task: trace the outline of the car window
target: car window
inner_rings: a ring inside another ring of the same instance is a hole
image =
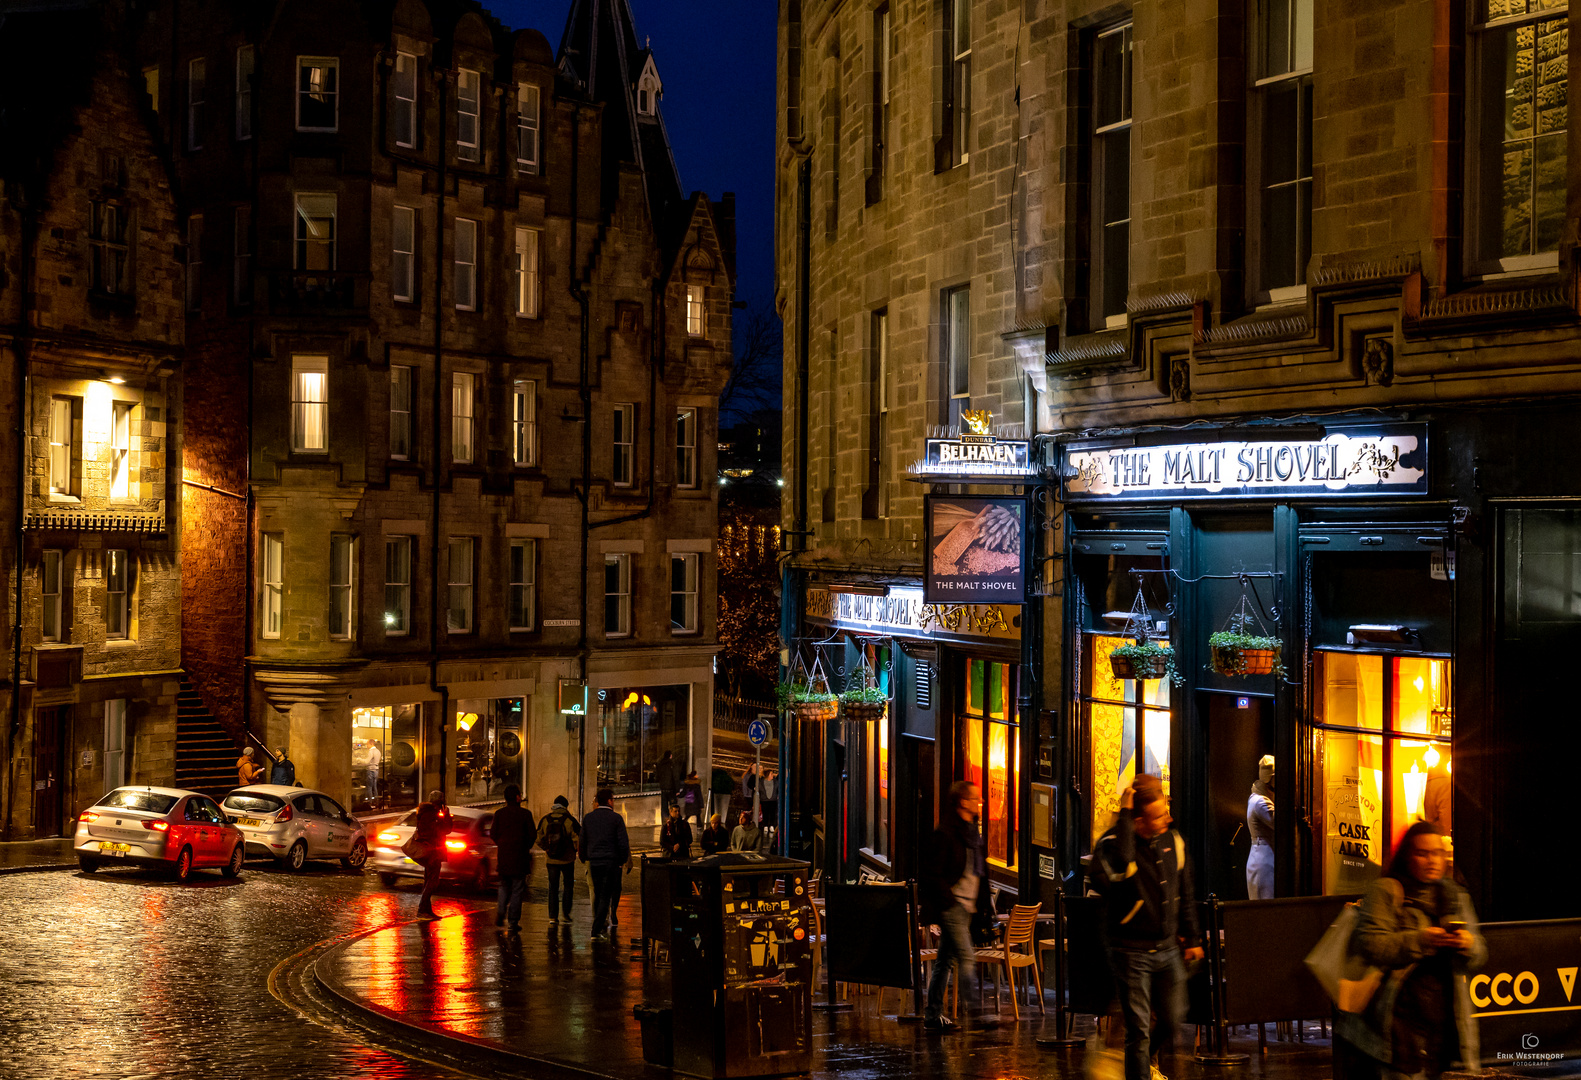
[[[183,808],[183,816],[186,821],[208,821],[207,813],[203,810],[201,797],[191,797]]]
[[[242,789],[231,793],[225,799],[223,805],[226,809],[244,813],[273,814],[283,807],[284,801],[276,796]]]
[[[344,811],[340,804],[327,796],[321,794],[318,798],[322,813],[332,818],[338,819],[344,816]]]
[[[292,801],[293,806],[299,811],[315,815],[320,813],[316,795],[305,794],[295,797]]]
[[[223,824],[227,821],[226,817],[211,799],[203,798],[201,807],[202,811],[207,814],[210,821]]]
[[[157,814],[168,814],[178,801],[178,797],[142,790],[122,788],[112,791],[99,801],[98,805],[106,807],[150,812]]]

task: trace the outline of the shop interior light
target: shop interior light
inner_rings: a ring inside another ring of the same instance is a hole
[[[1441,757],[1435,746],[1429,745],[1424,755],[1424,759],[1430,770],[1439,764]]]
[[[1399,624],[1356,624],[1348,627],[1347,644],[1354,644],[1362,642],[1383,643],[1404,643],[1417,636],[1414,628]]]
[[[464,732],[469,731],[478,719],[477,714],[473,713],[467,713],[458,715],[456,723],[457,730]]]
[[[1410,772],[1402,776],[1406,804],[1409,818],[1413,820],[1419,818],[1426,783],[1428,778],[1426,774],[1421,771],[1419,765],[1413,762]]]

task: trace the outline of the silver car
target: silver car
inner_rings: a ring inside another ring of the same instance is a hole
[[[274,858],[293,870],[300,870],[308,859],[339,859],[345,868],[360,871],[367,860],[368,846],[364,828],[327,794],[298,786],[253,785],[232,790],[220,804],[229,821],[240,829],[245,838],[247,857],[264,856]]]

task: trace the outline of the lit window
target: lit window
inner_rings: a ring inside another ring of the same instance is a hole
[[[689,634],[698,632],[698,573],[699,555],[692,554],[673,554],[671,558],[671,632],[677,634]]]
[[[385,540],[385,588],[384,627],[386,636],[404,636],[410,631],[413,536],[390,536]]]
[[[631,555],[626,553],[605,554],[605,632],[607,637],[629,636],[631,632]]]
[[[513,459],[516,465],[529,466],[536,463],[536,380],[516,380],[513,389]]]
[[[80,429],[78,418],[80,411],[80,399],[65,397],[52,397],[50,407],[49,432],[49,488],[52,495],[65,496],[79,496]]]
[[[473,624],[475,576],[474,553],[475,543],[474,539],[452,537],[448,544],[449,560],[447,619],[447,630],[453,634],[473,632]]]
[[[475,376],[471,373],[458,372],[453,374],[452,401],[452,459],[458,463],[469,463],[474,460],[475,446],[474,442],[475,428]]]
[[[338,58],[298,57],[297,129],[303,131],[334,132],[338,127]]]
[[[623,403],[614,405],[612,413],[612,482],[618,486],[629,486],[633,484],[634,466],[634,430],[635,404]]]
[[[692,408],[678,410],[676,416],[676,483],[679,488],[696,488],[698,481],[697,458],[697,410]]]
[[[515,233],[515,280],[516,312],[519,317],[534,318],[538,317],[539,295],[539,230],[531,228],[516,228]]]
[[[393,211],[392,230],[392,263],[391,270],[393,299],[400,302],[413,302],[415,298],[416,270],[416,211],[412,208],[396,206]]]
[[[235,70],[235,107],[234,114],[235,136],[238,141],[246,141],[252,137],[252,103],[253,81],[256,64],[256,53],[254,45],[244,45],[237,48]]]
[[[203,58],[190,60],[188,78],[187,147],[189,151],[201,150],[204,125],[204,111],[206,92],[206,63]]]
[[[392,81],[394,104],[391,120],[392,135],[397,146],[408,148],[414,147],[416,143],[417,119],[417,57],[411,54],[398,51]]]
[[[706,333],[706,313],[703,287],[699,285],[689,285],[686,289],[686,318],[687,332],[689,336],[700,337]]]
[[[535,627],[536,590],[535,579],[536,541],[532,539],[512,539],[510,543],[510,581],[509,612],[510,630],[515,631],[529,631]]]
[[[478,161],[478,146],[480,99],[480,76],[478,72],[465,69],[458,71],[457,88],[457,132],[456,136],[457,158],[463,161]]]
[[[477,306],[477,242],[478,222],[458,217],[455,221],[453,290],[455,307],[459,310],[474,311]]]
[[[41,565],[41,597],[42,603],[41,636],[45,642],[59,642],[65,640],[65,621],[63,580],[65,563],[64,552],[60,550],[44,550]]]
[[[311,271],[333,271],[336,267],[336,234],[337,196],[333,194],[298,193],[295,197],[296,220],[295,239],[295,269]]]
[[[260,633],[264,639],[277,639],[281,635],[283,612],[283,533],[262,533],[260,617]]]
[[[411,367],[392,365],[390,379],[390,457],[400,460],[407,460],[410,456],[412,440],[412,403],[413,372]]]
[[[331,534],[329,588],[329,636],[334,639],[348,639],[353,635],[354,615],[354,596],[355,538],[348,534]]]
[[[540,170],[540,88],[532,85],[525,85],[518,88],[517,105],[518,118],[517,125],[517,161],[520,172],[536,175]]]
[[[294,356],[292,362],[292,450],[301,453],[327,453],[327,426],[328,406],[327,383],[327,356]]]
[[[131,468],[131,416],[133,404],[125,402],[113,402],[111,408],[111,447],[112,457],[111,498],[123,499],[129,498],[130,486],[129,479]]]
[[[106,551],[105,571],[106,595],[105,622],[107,639],[125,639],[130,637],[131,630],[132,571],[129,550],[111,549]]]
[[[130,272],[129,213],[125,207],[105,202],[93,202],[90,206],[89,240],[90,252],[90,290],[109,295],[129,295],[132,289]]]

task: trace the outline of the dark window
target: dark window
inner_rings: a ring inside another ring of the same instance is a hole
[[[1132,25],[1127,23],[1097,32],[1093,48],[1093,106],[1091,199],[1092,213],[1092,327],[1102,329],[1111,318],[1120,319],[1125,315],[1128,286],[1129,231],[1131,212],[1132,39]]]
[[[1254,95],[1261,112],[1260,182],[1257,187],[1259,202],[1259,288],[1264,299],[1271,290],[1304,285],[1310,250],[1312,167],[1312,59],[1313,15],[1312,0],[1263,0],[1260,25],[1260,67]]]

